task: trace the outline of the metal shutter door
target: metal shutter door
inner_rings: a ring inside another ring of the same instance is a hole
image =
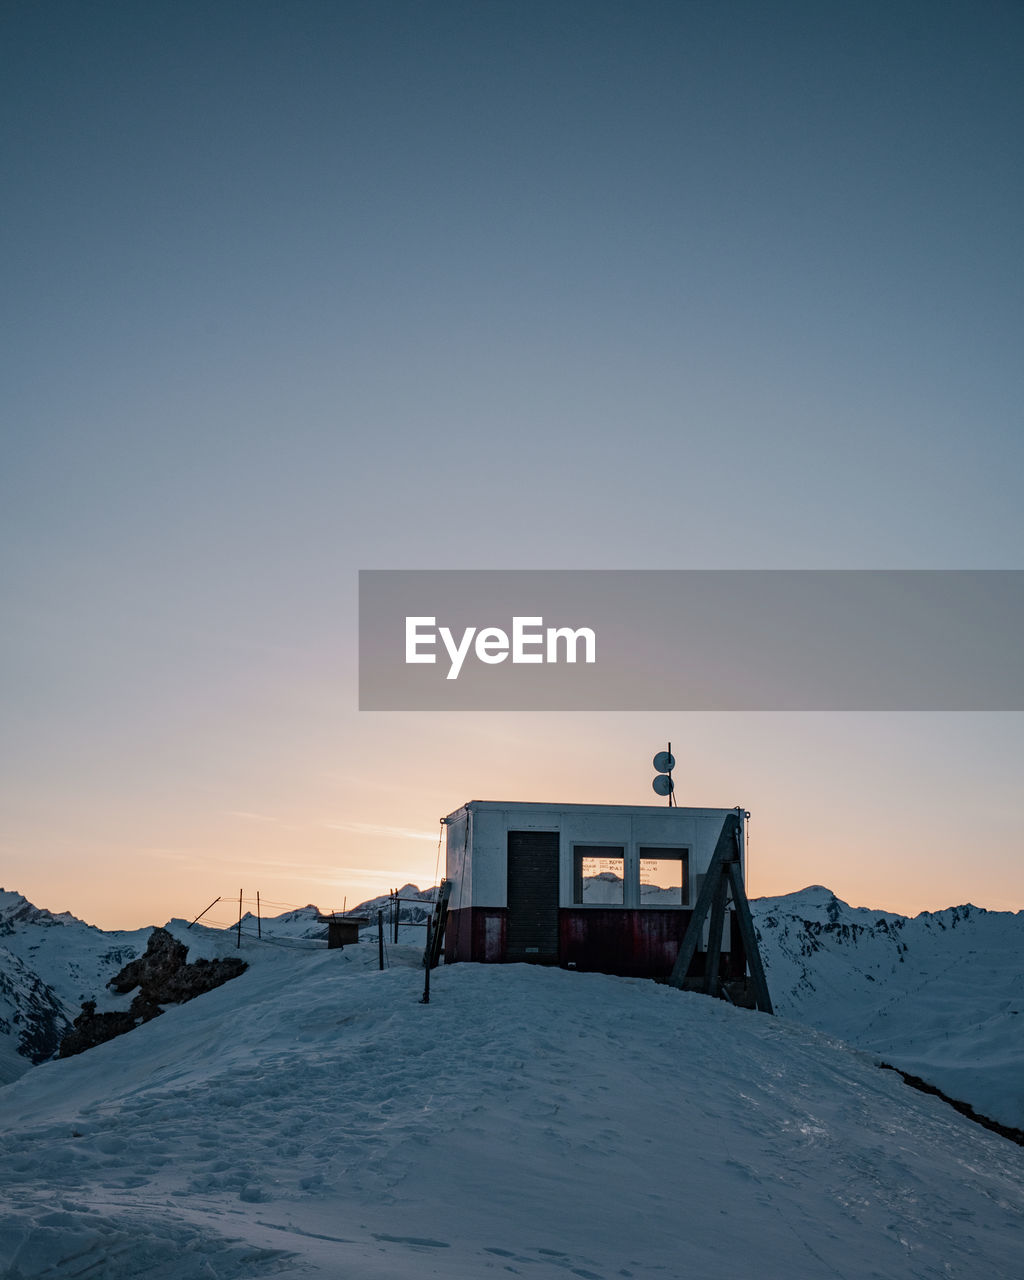
[[[506,953],[509,960],[554,963],[558,962],[559,840],[558,832],[537,832],[509,831],[507,850],[507,893],[508,915]]]

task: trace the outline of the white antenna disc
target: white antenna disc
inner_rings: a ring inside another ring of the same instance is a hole
[[[655,793],[661,796],[671,795],[674,790],[674,780],[666,774],[660,774],[652,781],[652,786]]]
[[[673,755],[665,750],[656,754],[653,760],[653,765],[656,771],[660,773],[669,773],[675,766],[676,761]]]

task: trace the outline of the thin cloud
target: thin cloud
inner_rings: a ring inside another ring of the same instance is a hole
[[[423,840],[436,844],[438,840],[437,832],[424,832],[402,827],[391,826],[383,824],[352,822],[328,822],[323,825],[329,829],[349,831],[357,834]]]
[[[301,825],[282,822],[278,817],[253,811],[231,810],[225,810],[223,814],[249,822],[255,822],[277,826],[286,831],[300,831],[304,829]]]
[[[185,848],[149,846],[142,846],[136,852],[153,858],[193,865],[205,865],[207,858],[203,852]]]

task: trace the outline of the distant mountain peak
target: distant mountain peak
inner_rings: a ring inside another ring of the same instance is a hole
[[[16,926],[28,924],[43,926],[65,927],[69,925],[80,925],[87,928],[94,928],[68,911],[52,912],[47,909],[37,907],[20,893],[0,888],[0,936],[9,935]]]

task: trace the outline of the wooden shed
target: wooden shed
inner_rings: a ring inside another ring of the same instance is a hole
[[[666,978],[671,972],[726,818],[734,819],[744,811],[677,807],[515,803],[473,800],[444,818],[447,836],[446,874],[452,888],[445,938],[445,961],[527,962],[624,975]],[[728,908],[721,933],[719,971],[724,980],[745,975],[746,959],[734,911]],[[691,973],[701,972],[708,944],[708,923]],[[738,820],[739,866],[743,870],[743,822]]]
[[[342,949],[347,945],[356,944],[359,940],[359,929],[369,924],[369,919],[365,917],[343,916],[333,913],[329,915],[317,915],[317,921],[328,925],[328,949]]]

